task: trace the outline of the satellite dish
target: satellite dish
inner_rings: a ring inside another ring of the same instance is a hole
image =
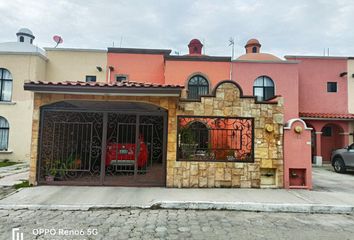
[[[56,44],[54,48],[56,48],[59,44],[63,43],[63,40],[61,36],[55,35],[54,34],[53,39]]]

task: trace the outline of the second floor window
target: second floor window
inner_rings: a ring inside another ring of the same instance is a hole
[[[86,75],[86,77],[85,81],[88,82],[96,82],[96,76],[88,75]]]
[[[116,75],[116,82],[122,82],[127,80],[127,75]]]
[[[0,68],[0,101],[4,101],[9,102],[11,101],[12,93],[12,76],[10,72],[6,69],[2,68]]]
[[[273,80],[270,78],[266,76],[263,76],[259,77],[255,80],[253,88],[253,95],[256,96],[258,101],[265,101],[270,99],[275,96],[274,84]]]
[[[337,82],[327,82],[327,92],[337,92]]]
[[[195,75],[189,80],[188,85],[188,99],[197,99],[202,95],[210,94],[209,93],[209,84],[207,80],[207,79],[200,75]]]

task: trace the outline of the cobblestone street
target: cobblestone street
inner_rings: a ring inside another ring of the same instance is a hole
[[[19,228],[19,232],[24,232],[24,240],[33,239],[69,239],[73,240],[94,239],[220,239],[297,239],[342,239],[354,239],[354,215],[324,214],[265,213],[226,211],[162,210],[114,210],[80,211],[58,211],[0,210],[0,238],[6,240],[12,239],[11,235],[12,228]],[[43,233],[39,234],[41,230],[49,229],[53,235]],[[82,229],[83,236],[78,235]],[[75,230],[66,232],[62,230]]]

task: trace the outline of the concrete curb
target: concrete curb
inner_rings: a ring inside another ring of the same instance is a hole
[[[336,205],[314,204],[287,204],[263,203],[241,202],[208,202],[200,201],[196,202],[180,201],[162,201],[160,202],[155,202],[147,205],[135,204],[126,205],[112,204],[108,205],[86,204],[54,205],[44,205],[34,204],[22,205],[0,204],[0,210],[46,210],[77,211],[101,210],[118,209],[181,209],[204,210],[224,210],[241,211],[264,212],[276,212],[299,213],[310,213],[333,214],[354,214],[354,206],[346,205]]]

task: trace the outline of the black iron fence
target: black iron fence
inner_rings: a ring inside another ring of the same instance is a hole
[[[253,162],[254,158],[254,151],[253,147],[254,143],[254,139],[253,118],[214,117],[190,116],[178,116],[177,157],[179,161],[212,161]]]

